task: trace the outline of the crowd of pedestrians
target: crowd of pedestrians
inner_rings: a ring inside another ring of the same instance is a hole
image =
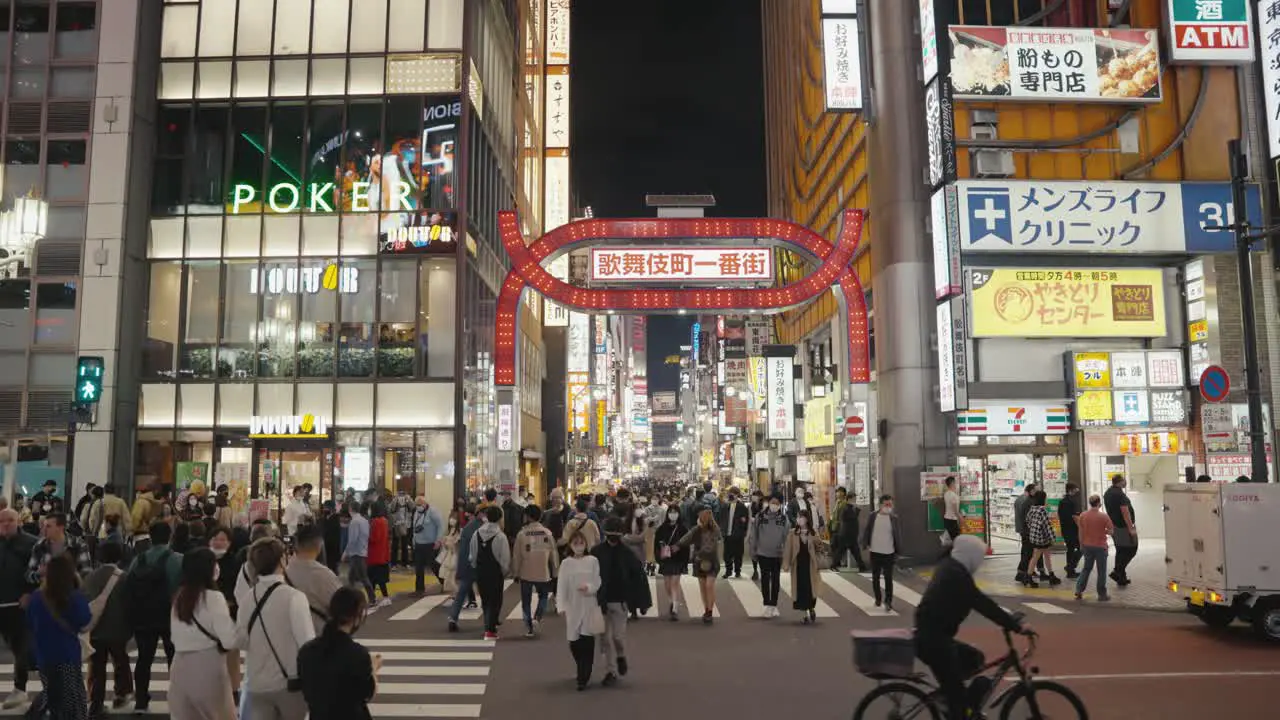
[[[523,636],[536,639],[553,596],[555,611],[562,615],[579,691],[590,685],[597,652],[603,658],[602,686],[611,686],[628,674],[627,623],[647,614],[654,604],[648,577],[660,575],[669,603],[658,612],[673,623],[679,620],[681,577],[696,577],[704,625],[715,623],[717,578],[741,578],[747,557],[751,561],[751,580],[759,582],[766,618],[781,617],[778,605],[781,573],[789,572],[793,607],[804,624],[814,623],[822,585],[821,560],[828,555],[824,533],[830,522],[834,564],[850,553],[861,566],[861,547],[870,548],[878,605],[883,577],[885,606],[892,606],[892,571],[902,542],[891,497],[883,496],[878,510],[863,524],[860,510],[841,493],[829,519],[823,517],[811,493],[802,488],[786,503],[780,493],[768,496],[731,487],[721,494],[708,483],[663,495],[660,487],[621,488],[614,494],[583,494],[568,502],[557,488],[544,509],[524,494],[493,491],[455,503],[443,535],[441,569],[445,591],[452,596],[447,629],[459,632],[462,609],[480,602],[484,639],[497,640],[503,616],[503,585],[508,578],[519,583]]]
[[[386,597],[390,564],[417,568],[420,589],[424,571],[440,572],[436,553],[446,541],[446,522],[423,500],[345,498],[314,507],[307,487],[299,488],[281,515],[281,527],[263,518],[252,523],[231,513],[225,486],[206,497],[192,491],[176,510],[163,488],[146,489],[130,507],[112,485],[89,487],[72,513],[66,513],[53,485],[20,505],[0,510],[0,637],[14,657],[13,690],[2,700],[5,711],[26,707],[26,717],[74,720],[106,717],[108,708],[145,714],[152,710],[152,672],[157,653],[163,651],[168,665],[167,714],[180,720],[367,718],[382,661],[352,639],[367,613],[375,610],[375,587]],[[335,572],[345,556],[356,588],[346,587]],[[39,676],[40,692],[28,694],[31,675]],[[109,707],[106,689],[109,669],[113,682]],[[136,647],[136,660],[130,664],[129,645]]]

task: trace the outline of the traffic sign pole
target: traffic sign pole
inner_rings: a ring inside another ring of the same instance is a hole
[[[1251,481],[1267,483],[1270,479],[1266,458],[1261,383],[1258,356],[1256,318],[1254,305],[1251,248],[1254,238],[1250,237],[1245,185],[1248,177],[1248,161],[1239,139],[1231,139],[1228,143],[1234,218],[1230,219],[1235,233],[1237,259],[1240,288],[1244,350],[1243,355],[1248,406],[1251,465]]]

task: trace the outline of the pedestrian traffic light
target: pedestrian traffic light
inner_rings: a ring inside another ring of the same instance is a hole
[[[105,369],[104,358],[100,356],[82,356],[78,358],[73,405],[80,407],[91,407],[97,405],[101,398],[103,387],[104,367]]]

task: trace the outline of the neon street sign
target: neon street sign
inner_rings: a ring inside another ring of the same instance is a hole
[[[343,294],[354,294],[359,290],[358,279],[359,275],[357,267],[344,267],[335,262],[319,267],[270,267],[263,271],[256,267],[249,269],[249,293],[254,294],[262,293],[274,295],[284,293],[295,294],[301,292],[315,294],[322,290],[336,291]]]
[[[769,281],[773,279],[773,254],[771,248],[595,248],[591,250],[591,281],[596,282],[638,282],[661,281],[705,282],[742,281]]]
[[[329,435],[328,430],[329,421],[327,417],[305,414],[298,416],[251,416],[249,437],[255,439],[327,439]]]

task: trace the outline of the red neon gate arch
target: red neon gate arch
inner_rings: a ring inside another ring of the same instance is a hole
[[[847,316],[846,330],[849,359],[849,382],[857,384],[870,381],[869,343],[866,304],[860,281],[851,265],[861,240],[865,211],[858,209],[843,212],[841,229],[835,245],[802,225],[774,219],[685,218],[671,219],[594,219],[577,221],[555,229],[531,245],[525,244],[515,211],[499,212],[499,228],[502,241],[513,265],[499,293],[495,331],[495,383],[498,387],[515,385],[517,319],[521,293],[528,287],[567,307],[583,311],[660,312],[684,309],[695,311],[779,311],[808,302],[829,289],[835,292]],[[572,286],[551,276],[541,265],[552,254],[586,244],[598,244],[607,240],[644,239],[673,240],[764,238],[821,261],[816,270],[795,283],[776,288],[754,289],[589,289]]]

